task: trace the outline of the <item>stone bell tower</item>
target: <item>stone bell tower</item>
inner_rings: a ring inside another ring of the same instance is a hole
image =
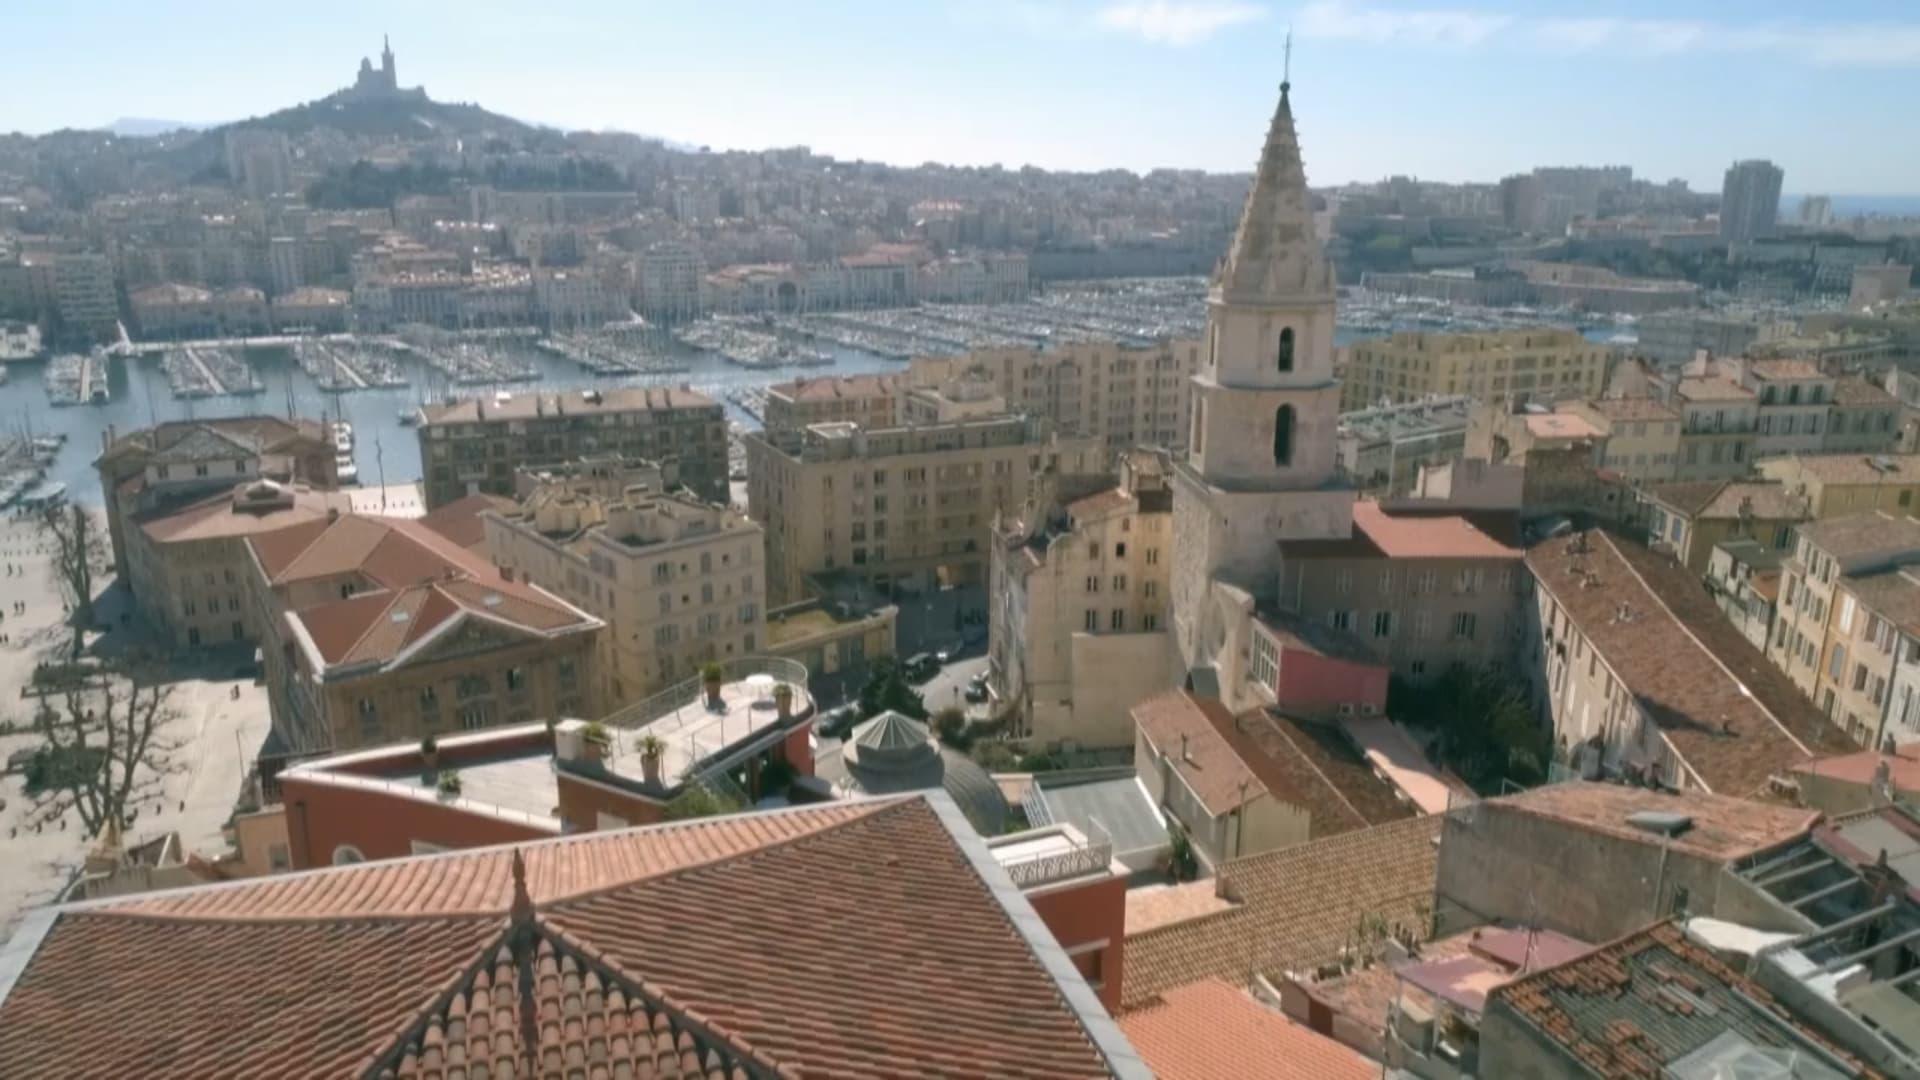
[[[1339,392],[1334,373],[1335,291],[1333,274],[1315,234],[1287,84],[1282,82],[1280,96],[1237,230],[1209,294],[1206,354],[1193,382],[1188,458],[1174,473],[1176,548],[1173,588],[1174,634],[1186,669],[1216,664],[1237,632],[1225,607],[1243,611],[1250,601],[1268,599],[1279,574],[1279,540],[1344,539],[1351,533],[1353,494],[1337,468],[1335,441]],[[1229,587],[1227,595],[1216,595],[1216,584]]]

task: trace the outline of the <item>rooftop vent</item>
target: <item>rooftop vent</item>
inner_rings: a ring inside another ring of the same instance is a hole
[[[1693,823],[1689,815],[1665,811],[1638,811],[1627,815],[1626,820],[1628,824],[1643,831],[1669,837],[1677,836],[1691,829]]]
[[[390,613],[390,621],[395,624],[403,624],[409,621],[410,615],[406,610],[396,610]]]
[[[501,595],[497,593],[489,593],[483,596],[482,601],[483,605],[488,608],[497,608],[502,603],[503,599]]]

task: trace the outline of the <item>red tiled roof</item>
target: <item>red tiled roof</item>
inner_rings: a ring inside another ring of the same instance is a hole
[[[1711,792],[1742,797],[1758,794],[1771,778],[1814,755],[1849,749],[1852,745],[1729,621],[1686,569],[1641,547],[1596,530],[1539,544],[1528,551],[1527,562],[1541,588],[1550,595],[1635,699],[1693,775]]]
[[[1821,816],[1817,811],[1695,791],[1674,792],[1602,782],[1573,781],[1548,785],[1484,802],[1487,812],[1517,812],[1608,836],[1654,844],[1716,862],[1732,862],[1803,837]],[[1683,815],[1691,821],[1688,829],[1671,837],[1650,833],[1630,825],[1627,818],[1636,812],[1659,812]]]
[[[521,1075],[729,1076],[748,1064],[780,1075],[1082,1077],[1111,1075],[1125,1044],[1087,1028],[1098,1016],[1068,1002],[1092,1000],[1058,955],[1046,966],[980,870],[957,814],[919,796],[820,806],[287,875],[58,910],[0,1005],[0,1060],[34,1073],[176,1077],[296,1075],[450,1076],[506,1061]]]
[[[1354,503],[1353,516],[1355,528],[1365,533],[1377,548],[1389,558],[1518,558],[1521,552],[1517,548],[1498,540],[1466,517],[1458,514],[1397,514],[1384,511],[1378,502],[1362,500]]]
[[[479,515],[488,510],[511,512],[517,505],[511,498],[483,493],[475,493],[445,504],[429,512],[419,519],[420,524],[439,533],[464,548],[475,549],[483,547],[485,542],[485,524]]]
[[[1241,1080],[1255,1074],[1267,1080],[1368,1080],[1379,1075],[1380,1067],[1354,1051],[1255,1001],[1249,994],[1217,979],[1209,979],[1164,991],[1157,999],[1124,1015],[1120,1021],[1123,1032],[1161,1080]]]
[[[1221,731],[1233,728],[1233,715],[1216,699],[1194,696],[1183,690],[1170,690],[1137,704],[1131,712],[1133,721],[1156,750],[1170,761],[1177,774],[1211,816],[1220,816],[1267,792],[1265,784]]]

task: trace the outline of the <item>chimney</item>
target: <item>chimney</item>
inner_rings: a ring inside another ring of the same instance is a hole
[[[330,524],[338,521],[339,517],[339,511],[337,507],[329,507],[328,512],[327,519]]]

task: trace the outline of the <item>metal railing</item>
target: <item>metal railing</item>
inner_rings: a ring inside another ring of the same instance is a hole
[[[628,729],[640,727],[705,699],[704,677],[696,675],[603,717],[601,722],[609,727]],[[753,675],[769,675],[778,681],[792,685],[799,694],[807,693],[808,671],[804,664],[788,659],[769,656],[756,656],[721,662],[723,685],[742,681]],[[797,713],[805,707],[805,701],[796,696],[793,708]]]
[[[1061,835],[1071,843],[1067,850],[1042,852],[1024,858],[1006,861],[1002,865],[1015,885],[1025,888],[1106,870],[1111,861],[1113,848],[1110,834],[1096,819],[1088,822],[1089,834],[1082,839],[1062,829]]]

